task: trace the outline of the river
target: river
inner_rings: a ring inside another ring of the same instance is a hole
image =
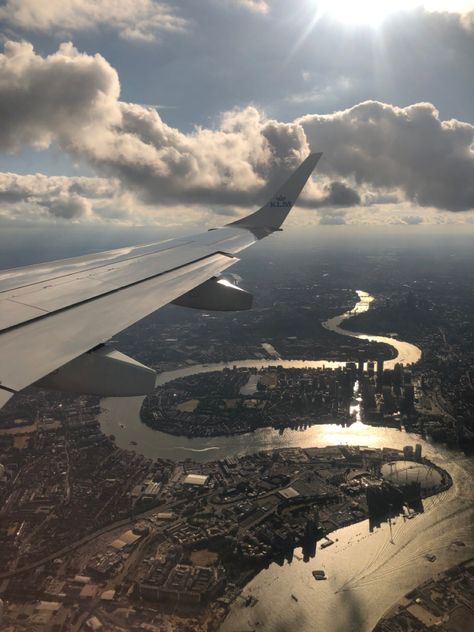
[[[369,341],[383,343],[393,347],[397,351],[397,355],[392,359],[384,362],[384,367],[392,370],[397,362],[406,365],[415,363],[419,361],[421,357],[421,350],[413,344],[399,340],[393,337],[388,337],[366,334],[345,329],[341,327],[342,322],[353,316],[360,314],[369,310],[370,306],[374,299],[374,297],[364,291],[358,290],[357,293],[359,300],[352,310],[341,315],[334,317],[323,323],[323,327],[345,336],[355,337]]]
[[[275,564],[260,573],[244,590],[244,595],[251,594],[259,600],[254,607],[246,608],[241,599],[235,600],[220,632],[290,632],[370,632],[377,621],[398,598],[432,575],[474,554],[474,545],[472,541],[474,463],[462,454],[425,441],[418,436],[391,428],[370,427],[358,421],[347,428],[337,424],[316,425],[303,430],[285,430],[282,434],[270,428],[260,429],[250,435],[191,439],[173,436],[150,429],[139,420],[139,412],[143,397],[105,399],[102,403],[101,426],[105,434],[115,434],[117,445],[130,450],[130,441],[136,442],[134,449],[148,456],[178,459],[190,456],[198,462],[267,449],[296,446],[300,447],[351,444],[379,447],[388,446],[400,448],[408,444],[421,443],[425,455],[450,472],[454,482],[451,489],[424,501],[425,512],[408,521],[398,517],[393,528],[393,545],[386,524],[370,534],[367,520],[339,530],[331,536],[338,541],[323,550],[318,546],[316,557],[307,564],[302,561],[298,552],[291,563],[281,567]],[[397,361],[407,364],[419,361],[422,352],[416,346],[396,339],[350,332],[341,327],[342,322],[354,314],[368,309],[373,299],[368,293],[358,291],[359,301],[353,310],[327,321],[324,326],[338,333],[389,344],[397,350],[397,357],[385,363],[385,367],[393,367]],[[193,373],[220,370],[225,366],[266,367],[273,361],[248,360],[228,364],[200,365],[160,374],[158,384]],[[277,360],[284,367],[334,367],[346,364],[322,361]],[[310,571],[324,568],[329,580],[316,583]],[[436,555],[435,562],[429,562],[425,557],[427,553]],[[293,593],[299,601],[291,598]]]
[[[241,599],[234,602],[220,632],[245,632],[253,630],[268,632],[298,631],[303,632],[370,632],[383,614],[402,596],[435,574],[474,555],[472,536],[474,513],[472,498],[474,471],[473,463],[463,455],[431,445],[415,437],[389,429],[380,430],[378,445],[401,446],[408,443],[422,443],[424,453],[453,476],[453,487],[447,491],[423,501],[424,512],[409,520],[397,516],[393,525],[393,544],[387,524],[370,534],[368,520],[335,531],[330,537],[337,541],[332,546],[322,549],[318,546],[315,558],[305,564],[298,550],[292,562],[281,567],[274,563],[246,586],[242,596],[253,595],[259,602],[252,608],[245,608]],[[317,583],[310,572],[315,569],[324,569],[329,580]],[[436,560],[432,563],[426,558],[427,554],[436,555]],[[297,603],[290,597],[296,595]]]
[[[302,431],[286,430],[283,435],[270,428],[260,429],[253,433],[250,442],[248,434],[229,437],[197,438],[176,437],[150,428],[141,422],[139,413],[144,398],[140,396],[128,398],[106,398],[101,401],[102,413],[100,417],[101,428],[105,434],[115,436],[116,444],[121,448],[130,449],[133,441],[133,449],[149,457],[181,459],[191,455],[194,460],[202,461],[278,447],[324,445],[335,443],[354,443],[377,446],[380,440],[380,429],[357,423],[346,429],[336,423],[314,426]],[[354,315],[368,310],[373,299],[368,293],[357,290],[359,299],[353,309],[323,323],[324,327],[340,334],[391,345],[397,352],[396,357],[383,363],[386,368],[393,368],[398,361],[406,365],[415,363],[421,358],[421,350],[414,345],[394,338],[363,334],[346,330],[341,327],[342,322]],[[335,368],[345,366],[346,363],[321,359],[312,361],[295,359],[282,359],[276,360],[240,360],[227,363],[215,363],[189,366],[159,374],[156,383],[162,385],[172,380],[199,373],[219,371],[226,367],[251,368],[261,369],[276,363],[286,368]]]

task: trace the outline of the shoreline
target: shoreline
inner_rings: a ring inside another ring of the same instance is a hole
[[[226,430],[226,424],[214,427],[208,425],[203,432],[200,425],[195,432],[186,422],[166,417],[160,426],[153,419],[155,411],[144,409],[151,395],[144,398],[138,414],[140,422],[152,430],[162,432],[175,437],[184,437],[188,439],[222,437],[229,437],[251,433],[260,428],[270,428],[279,430],[304,428],[327,423],[328,419],[316,420],[309,415],[299,423],[294,421],[278,423],[271,419],[257,420],[249,420],[245,427]],[[157,378],[157,388],[174,381],[203,373],[217,373],[231,368],[256,370],[258,375],[262,370],[282,367],[284,369],[321,369],[335,370],[339,368],[344,369],[347,365],[354,364],[355,360],[307,360],[278,358],[261,361],[252,359],[230,363],[212,363],[205,365],[198,365],[159,374]],[[341,324],[350,320],[355,315],[367,312],[375,298],[366,292],[356,289],[359,300],[351,310],[330,318],[322,323],[322,327],[342,335],[371,341],[390,346],[395,353],[391,359],[384,361],[385,367],[394,368],[397,359],[402,355],[396,344],[403,345],[412,351],[414,360],[407,365],[418,362],[423,352],[415,345],[387,337],[367,334],[344,329]],[[328,411],[322,411],[317,417],[326,416],[333,421],[335,416],[338,423],[349,426],[354,422],[350,417],[342,419],[338,414],[330,416]],[[369,363],[369,359],[363,363],[364,370]],[[400,362],[405,358],[401,357]]]
[[[338,540],[337,533],[342,529],[347,528],[373,520],[378,525],[401,519],[405,520],[415,517],[418,512],[408,517],[401,509],[391,516],[391,508],[388,513],[384,511],[378,514],[371,515],[369,510],[355,519],[339,524],[332,520],[333,528],[319,529],[308,538],[306,536],[296,541],[287,549],[274,550],[264,558],[253,557],[237,571],[236,576],[232,576],[232,587],[228,594],[226,590],[216,601],[225,600],[227,605],[216,616],[213,620],[219,630],[240,596],[244,600],[242,595],[246,587],[263,571],[276,563],[282,566],[286,560],[289,564],[294,558],[308,561],[316,556],[316,551],[334,545]],[[420,493],[420,501],[435,497],[449,490],[453,485],[453,480],[449,472],[424,456],[420,462],[430,468],[435,469],[440,475],[443,482],[440,486],[425,493]],[[388,448],[393,454],[398,452],[398,459],[404,460],[404,455],[402,451]],[[245,608],[256,604],[249,596]],[[277,453],[282,450],[268,450],[268,452]],[[408,507],[413,501],[405,499]],[[362,446],[349,446],[360,450]],[[291,507],[291,502],[287,502],[286,508]],[[297,549],[301,554],[301,558],[296,554]],[[403,487],[404,493],[408,493],[407,488]],[[387,448],[382,448],[382,454]],[[210,601],[211,608],[214,602]],[[327,541],[321,544],[323,540]]]
[[[416,630],[431,630],[433,625],[449,622],[451,615],[458,611],[463,612],[466,623],[464,630],[470,629],[471,625],[466,621],[470,618],[471,624],[474,618],[473,612],[465,611],[465,606],[471,596],[468,586],[462,584],[463,577],[468,584],[474,565],[474,558],[470,556],[463,561],[447,569],[438,575],[421,583],[394,603],[379,619],[372,632],[383,632],[387,626],[397,626],[397,621],[404,623],[408,620],[419,626]],[[452,589],[451,599],[457,602],[454,608],[452,603],[444,609],[444,603],[432,601],[429,596],[433,591],[440,590],[445,598],[445,584],[452,586],[455,582],[457,586]]]
[[[407,461],[403,450],[384,447],[370,457],[374,468],[373,483],[377,489],[377,479],[387,484],[385,508],[375,512],[360,499],[366,497],[367,491],[352,496],[338,484],[340,498],[334,504],[312,495],[298,498],[281,498],[271,513],[252,521],[247,526],[246,521],[237,523],[244,542],[247,532],[253,539],[261,528],[272,531],[272,516],[278,516],[284,523],[283,529],[291,530],[295,515],[300,515],[299,521],[302,525],[309,516],[305,529],[295,533],[294,537],[281,541],[272,533],[272,543],[264,549],[229,555],[228,547],[222,548],[222,537],[197,543],[176,541],[171,535],[171,542],[183,548],[183,558],[180,563],[188,564],[193,551],[204,549],[222,556],[217,565],[223,568],[227,579],[221,592],[212,595],[206,603],[189,611],[189,616],[204,617],[212,630],[220,630],[232,610],[239,607],[252,608],[259,600],[250,594],[244,598],[244,591],[258,575],[275,564],[282,566],[296,560],[308,562],[319,557],[316,553],[339,543],[338,532],[367,523],[375,530],[396,520],[408,522],[413,518],[424,513],[423,500],[439,497],[453,486],[453,480],[449,472],[426,457],[410,461],[437,471],[440,475],[440,484],[423,490],[420,486],[418,499],[411,495],[410,484],[391,484],[382,472],[382,466],[390,462]],[[331,453],[336,447],[347,458],[347,467],[354,468],[364,453],[364,445],[341,446],[321,448],[316,457],[312,455],[305,465],[317,472],[331,457]],[[223,497],[223,491],[216,491],[207,496],[207,502],[220,508],[238,505],[246,502],[246,494],[242,493],[230,500]],[[301,462],[293,456],[288,463],[288,482],[278,484],[265,494],[264,498],[278,496],[281,491],[280,486],[295,484],[292,479],[302,467]],[[358,513],[341,511],[356,499],[361,509]],[[267,450],[268,456],[284,456],[288,451],[284,448]],[[395,504],[396,510],[392,513],[390,490],[397,492],[399,505]],[[166,611],[174,607],[175,603],[171,598],[162,604]],[[335,473],[342,467],[336,460],[331,465]],[[195,521],[188,519],[189,524],[195,526],[202,525],[199,518]],[[411,508],[408,515],[404,507]],[[319,590],[319,586],[315,583],[314,588]],[[314,522],[312,516],[318,516]],[[158,506],[154,511],[161,511]],[[242,598],[242,605],[237,601]],[[297,602],[298,598],[291,597]]]
[[[241,426],[232,426],[232,418],[228,423],[221,417],[220,423],[209,424],[209,418],[193,428],[186,417],[180,419],[180,413],[175,409],[164,409],[162,403],[160,407],[161,418],[155,420],[156,408],[147,405],[148,398],[157,396],[156,394],[145,399],[140,411],[140,421],[152,430],[161,432],[178,437],[185,437],[189,439],[202,438],[230,437],[238,435],[250,434],[259,429],[272,429],[277,431],[306,429],[316,425],[323,425],[332,421],[347,427],[356,422],[356,416],[353,411],[348,417],[345,413],[332,411],[325,409],[313,412],[307,411],[299,413],[297,417],[293,418],[287,413],[283,419],[277,419],[262,409],[262,419],[252,415],[252,411],[247,409],[245,414],[242,410],[239,414],[238,420]],[[313,369],[286,368],[281,369],[279,365],[270,364],[265,368],[250,371],[250,375],[263,376],[267,370],[281,372],[304,371],[310,373],[314,371],[319,375],[324,374],[324,369]],[[242,367],[237,369],[230,369],[230,373],[234,376],[236,372],[243,374],[247,369]],[[206,374],[207,377],[219,378],[221,373],[217,371]],[[240,393],[235,396],[241,403],[246,401],[245,397]],[[176,380],[178,390],[186,377]],[[194,411],[188,414],[196,416]],[[328,371],[339,370],[338,369],[328,369]],[[249,395],[250,399],[255,395]]]
[[[378,426],[371,427],[361,423],[355,423],[352,428],[347,429],[335,424],[318,424],[303,433],[290,430],[280,437],[278,431],[258,429],[249,440],[246,433],[225,438],[216,438],[209,440],[187,439],[181,435],[170,435],[152,430],[140,423],[141,428],[149,430],[142,435],[146,444],[139,446],[150,456],[157,454],[169,455],[174,460],[181,460],[181,450],[188,451],[192,459],[197,458],[198,462],[205,463],[211,455],[213,459],[240,454],[248,454],[260,449],[266,449],[270,446],[306,447],[312,445],[338,445],[344,442],[373,446],[394,445],[400,448],[406,443],[420,441],[435,460],[441,459],[441,464],[448,466],[452,463],[446,459],[448,452],[441,444],[436,447],[408,431],[397,431]],[[306,595],[305,578],[314,564],[304,565],[297,550],[290,569],[288,563],[283,567],[270,563],[251,574],[237,587],[221,630],[227,632],[239,629],[243,620],[254,619],[256,611],[245,608],[237,598],[240,594],[243,602],[250,595],[262,604],[274,599],[275,591],[266,587],[270,585],[283,592],[277,599],[289,599],[288,582],[297,582],[300,606]],[[445,528],[438,534],[437,520],[432,520],[441,512],[443,516],[448,509],[440,507],[463,506],[465,493],[459,487],[458,468],[454,464],[455,486],[446,494],[441,492],[425,505],[426,515],[418,515],[415,520],[404,523],[404,532],[399,534],[403,551],[402,559],[418,555],[415,544],[418,540],[417,530],[421,529],[429,534],[431,550],[435,550],[438,560],[434,566],[443,568],[447,566],[444,553],[438,553],[439,539],[445,537]],[[348,545],[354,547],[354,558],[356,578],[354,583],[358,585],[358,577],[371,577],[374,571],[367,569],[365,543],[357,544],[351,539],[355,530],[368,533],[369,528],[368,521],[361,520],[353,528],[336,525],[327,533],[332,536],[336,533],[340,541],[334,545],[318,551],[318,566],[326,561],[329,569],[337,570],[339,579],[334,588],[343,581],[349,581],[351,576],[341,566],[345,567],[347,560],[344,550]],[[385,550],[385,541],[389,538],[387,525],[383,525],[370,541],[369,548],[375,557],[377,551],[383,551],[380,563],[390,570],[395,563]],[[341,606],[341,625],[345,625],[346,607],[334,597],[321,591],[325,586],[318,584],[316,593],[307,593],[317,601],[323,622],[327,616],[320,608],[326,608],[325,603]],[[120,418],[127,427],[122,429],[122,445],[125,449],[137,428],[133,412],[127,416],[123,412]],[[195,374],[196,366],[165,373],[163,383],[183,373]],[[285,606],[270,617],[269,625],[277,625],[290,611]],[[422,576],[423,572],[434,570],[430,563],[426,561],[427,569],[423,571],[423,563],[419,564],[413,578]],[[393,569],[402,585],[409,588],[408,580],[403,580],[395,565]],[[465,539],[460,533],[462,526],[456,526],[453,538]],[[391,596],[381,595],[382,602],[387,606],[391,600]],[[311,362],[301,362],[301,367],[311,367]],[[270,360],[264,363],[276,365],[281,361]],[[455,550],[452,559],[459,559],[459,551]],[[110,433],[115,431],[115,424],[109,423]],[[330,579],[325,585],[333,587],[334,581]],[[215,370],[213,366],[206,366],[205,371]],[[328,362],[321,361],[319,365],[331,366]],[[183,440],[177,445],[179,436]],[[404,543],[409,534],[410,539]],[[363,542],[366,536],[360,538]],[[417,546],[423,546],[423,541]]]

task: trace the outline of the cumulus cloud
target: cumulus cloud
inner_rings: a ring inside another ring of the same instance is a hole
[[[348,207],[355,206],[361,203],[361,198],[358,192],[343,182],[337,181],[333,181],[324,186],[324,195],[312,204],[316,207],[334,207],[341,206]]]
[[[38,202],[42,205],[45,206],[52,215],[59,218],[68,219],[75,219],[83,217],[91,213],[91,205],[88,200],[76,194],[70,195],[61,195],[46,202],[46,201]]]
[[[48,176],[40,174],[30,175],[22,175],[7,173],[0,173],[0,215],[12,218],[33,215],[38,216],[47,216],[72,220],[92,219],[95,204],[99,212],[101,207],[106,207],[111,204],[117,203],[120,195],[120,186],[118,182],[111,179],[87,177],[80,177]]]
[[[428,103],[419,103],[403,108],[373,101],[367,101],[346,110],[326,115],[313,114],[302,117],[297,121],[303,128],[311,146],[325,153],[324,169],[328,174],[354,178],[359,185],[367,184],[380,189],[399,189],[407,199],[421,206],[429,206],[456,211],[462,211],[474,208],[474,125],[454,119],[443,121],[435,107]]]
[[[330,181],[322,186],[322,194],[315,198],[311,197],[307,197],[303,202],[304,207],[315,209],[319,210],[319,224],[326,225],[342,225],[347,223],[348,208],[360,206],[362,203],[361,197],[357,190],[340,181]]]
[[[65,149],[74,148],[82,135],[92,138],[97,133],[99,142],[105,131],[121,124],[121,113],[118,101],[120,89],[118,75],[102,56],[81,54],[69,43],[61,44],[57,52],[46,57],[42,57],[34,52],[32,45],[26,42],[16,42],[8,41],[0,59],[0,149],[13,152],[25,144],[40,148],[48,147],[55,140],[61,143]]]
[[[0,59],[0,118],[4,123],[0,130],[0,150],[15,151],[26,145],[44,148],[55,142],[64,150],[89,162],[102,172],[120,177],[125,184],[137,190],[150,202],[164,201],[183,202],[238,203],[247,200],[266,182],[274,185],[274,180],[297,164],[308,151],[304,133],[299,125],[264,120],[255,107],[223,114],[217,129],[197,128],[188,135],[167,125],[154,108],[119,102],[119,80],[116,72],[102,56],[81,54],[70,44],[62,44],[56,53],[41,58],[29,43],[8,42]]]
[[[210,208],[197,205],[175,205],[172,214],[167,205],[150,205],[145,203],[132,192],[123,188],[119,180],[114,178],[75,176],[48,176],[43,174],[23,175],[8,173],[0,173],[0,221],[72,221],[83,224],[92,223],[147,224],[158,223],[162,226],[181,226],[188,224],[193,225],[216,221],[216,217],[222,216],[227,222],[238,216],[239,211],[227,206]]]
[[[314,208],[371,206],[375,214],[377,205],[407,201],[414,205],[461,211],[474,208],[474,125],[456,120],[443,120],[433,105],[423,102],[402,108],[369,100],[348,109],[330,114],[309,114],[288,123],[268,118],[256,106],[224,112],[212,128],[198,127],[186,133],[168,125],[154,108],[119,101],[120,84],[116,71],[102,56],[81,54],[70,44],[62,44],[57,52],[45,57],[39,56],[27,42],[8,42],[0,59],[0,149],[14,152],[25,145],[47,147],[54,143],[73,156],[86,161],[100,174],[109,178],[147,205],[174,204],[211,205],[222,213],[223,206],[243,206],[260,203],[307,154],[310,148],[325,153],[318,167],[318,178],[307,186],[302,204]],[[80,202],[94,197],[94,185],[82,180],[71,183],[66,199],[60,191],[54,204],[48,197],[48,211],[54,215],[74,218],[86,216],[99,205]],[[19,195],[13,186],[3,192],[4,198]],[[332,223],[341,221],[342,214],[333,214]]]
[[[149,41],[154,40],[158,32],[175,31],[184,31],[188,25],[187,21],[178,15],[168,4],[155,0],[49,0],[45,2],[34,0],[6,0],[4,6],[0,8],[0,21],[21,29],[48,33],[57,32],[85,31],[101,27],[106,27],[117,31],[122,38]]]

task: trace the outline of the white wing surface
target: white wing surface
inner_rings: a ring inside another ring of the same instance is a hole
[[[186,238],[132,247],[0,272],[0,407],[16,392],[34,383],[55,388],[106,395],[123,395],[142,394],[153,389],[155,375],[153,371],[109,347],[106,343],[113,336],[162,306],[175,301],[179,304],[210,309],[246,309],[251,305],[247,293],[229,283],[219,281],[218,275],[238,260],[236,254],[272,232],[278,230],[322,154],[310,154],[278,192],[262,209],[230,225]]]

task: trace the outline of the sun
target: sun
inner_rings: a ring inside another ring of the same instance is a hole
[[[339,21],[349,24],[355,24],[377,26],[386,18],[390,15],[396,12],[415,8],[418,6],[423,6],[423,2],[418,2],[411,0],[323,0],[319,5],[320,13],[327,15]]]

